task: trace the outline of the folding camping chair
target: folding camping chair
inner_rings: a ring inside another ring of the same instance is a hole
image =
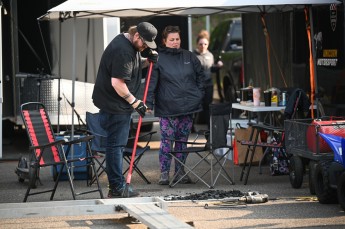
[[[195,170],[201,163],[206,162],[209,166],[209,162],[207,160],[208,156],[211,155],[211,151],[209,149],[209,145],[206,141],[202,142],[198,141],[200,136],[207,136],[209,131],[199,131],[193,141],[182,141],[174,139],[170,139],[171,145],[171,150],[168,154],[175,160],[175,164],[178,163],[182,166],[180,169],[187,170],[185,174],[181,176],[178,180],[174,182],[175,178],[180,173],[177,171],[170,181],[169,186],[173,187],[179,183],[182,179],[190,173],[194,175],[197,179],[204,183],[209,189],[213,187],[207,183],[203,178],[203,176],[199,175]],[[191,166],[187,165],[186,161],[183,161],[178,158],[178,154],[187,154],[186,158],[191,154],[198,156],[197,161]],[[175,144],[185,144],[187,148],[177,151],[173,150]]]
[[[98,165],[97,172],[96,170],[97,176],[101,176],[106,170],[105,164],[106,156],[105,158],[106,144],[106,131],[100,126],[99,121],[99,113],[94,113],[86,112],[86,116],[87,128],[88,132],[95,136],[91,141],[91,150],[95,156],[95,160]],[[151,140],[153,135],[157,131],[153,131],[148,133],[140,135],[139,137],[139,141],[143,141],[145,142],[143,146],[137,145],[136,156],[133,167],[138,174],[147,184],[151,183],[142,172],[139,167],[139,163],[142,157],[146,151],[150,150],[149,144]],[[123,158],[129,166],[131,160],[134,142],[134,138],[130,137],[126,146],[123,153]],[[94,173],[91,179],[89,185],[91,185],[96,181],[96,177]],[[123,172],[124,176],[128,172],[129,168],[128,166]]]
[[[175,176],[179,173],[177,172],[168,186],[173,187],[181,181],[184,177],[191,173],[198,179],[194,182],[202,181],[208,188],[214,188],[219,177],[221,176],[231,184],[234,184],[233,180],[226,169],[226,162],[232,160],[232,146],[227,144],[227,134],[229,129],[231,137],[231,103],[225,103],[223,104],[210,104],[210,124],[211,130],[198,132],[197,136],[194,141],[185,142],[177,140],[172,140],[172,144],[181,143],[187,144],[187,148],[179,151],[172,151],[168,153],[175,159],[175,163],[179,163],[181,165],[181,169],[185,169],[186,173],[175,182],[174,181]],[[198,160],[191,165],[191,166],[184,161],[179,160],[177,156],[178,153],[190,154],[194,154],[198,156]],[[196,168],[202,163],[206,163],[209,168],[200,175],[197,173]],[[209,138],[209,141],[204,143],[196,141],[200,135],[205,135],[206,138]],[[205,177],[209,172],[211,177],[210,183],[207,183]],[[219,172],[216,172],[217,168]]]
[[[76,199],[76,196],[93,192],[99,192],[102,199],[103,197],[102,189],[99,184],[98,176],[96,175],[97,189],[85,191],[86,192],[76,193],[71,175],[71,171],[75,168],[84,167],[87,169],[91,169],[96,172],[95,167],[94,158],[91,154],[91,149],[89,143],[93,136],[88,136],[67,142],[62,139],[57,141],[53,131],[47,111],[42,103],[34,102],[30,102],[21,105],[21,113],[24,124],[25,125],[30,142],[30,149],[32,153],[30,157],[29,176],[29,184],[24,199],[26,203],[28,196],[51,192],[50,200],[53,200],[55,192],[59,183],[61,174],[66,171],[73,199]],[[31,192],[32,189],[37,187],[37,182],[40,181],[40,168],[51,166],[55,169],[59,166],[57,177],[53,189],[45,190],[43,191]],[[69,155],[73,149],[72,148],[76,144],[87,144],[85,157],[74,158],[73,155]]]
[[[234,177],[234,168],[233,151],[232,142],[233,130],[231,122],[232,110],[232,103],[221,103],[219,104],[210,104],[210,111],[210,146],[213,158],[216,161],[213,163],[211,162],[211,166],[210,170],[211,174],[211,179],[212,187],[214,187],[220,175],[231,184],[234,184],[234,182],[230,175],[225,167],[227,163],[232,161],[232,164],[230,162],[230,166],[232,165],[232,173]],[[219,169],[215,179],[213,175],[217,165],[219,165]]]

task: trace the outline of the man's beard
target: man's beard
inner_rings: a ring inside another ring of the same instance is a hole
[[[146,48],[144,48],[137,43],[139,43],[138,40],[134,42],[133,45],[136,51],[141,52],[145,49]]]

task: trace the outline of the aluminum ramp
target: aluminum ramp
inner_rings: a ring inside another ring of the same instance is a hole
[[[162,199],[158,197],[139,197],[137,198],[100,199],[82,200],[56,201],[38,202],[14,203],[6,203],[0,204],[0,219],[23,218],[41,217],[62,216],[100,215],[103,214],[115,214],[121,210],[125,211],[141,222],[146,225],[151,229],[158,228],[156,229],[165,228],[193,228],[186,223],[182,222],[167,212],[167,203]]]
[[[171,215],[166,211],[161,208],[157,207],[156,205],[142,204],[125,204],[121,205],[122,209],[130,214],[147,226],[151,229],[155,228],[156,229],[163,229],[167,228],[172,229],[176,228],[177,229],[189,229],[193,228],[193,227],[186,223],[180,221],[175,217]]]

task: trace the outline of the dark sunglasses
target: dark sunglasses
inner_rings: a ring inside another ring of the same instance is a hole
[[[139,37],[141,40],[143,44],[143,46],[146,46],[147,48],[147,45],[142,37],[139,35]]]

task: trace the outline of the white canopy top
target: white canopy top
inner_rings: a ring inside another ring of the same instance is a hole
[[[77,13],[75,17],[82,17],[86,18],[95,17],[138,17],[162,15],[179,15],[183,16],[190,15],[208,15],[222,13],[236,12],[240,13],[247,12],[264,12],[268,13],[273,12],[277,12],[290,11],[294,9],[304,7],[305,5],[338,4],[342,1],[336,0],[263,0],[259,1],[255,0],[179,0],[172,1],[156,0],[129,0],[125,1],[117,0],[69,0],[49,10],[47,14],[38,19],[53,19],[73,17],[73,12]]]

